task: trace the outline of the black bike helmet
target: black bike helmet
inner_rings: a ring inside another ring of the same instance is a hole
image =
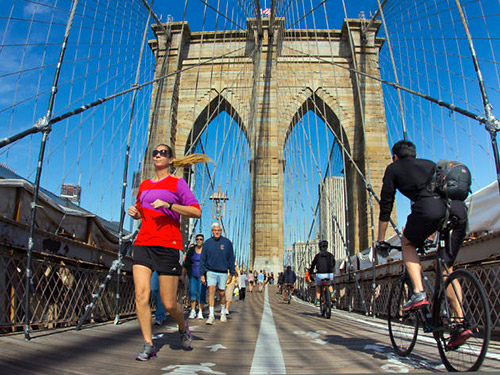
[[[318,245],[320,250],[323,251],[327,249],[328,247],[328,241],[324,240],[321,240]]]

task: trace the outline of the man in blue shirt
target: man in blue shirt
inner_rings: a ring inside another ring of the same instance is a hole
[[[216,286],[219,294],[219,298],[221,305],[221,322],[226,322],[225,295],[226,281],[230,278],[229,283],[235,273],[235,259],[232,242],[228,239],[222,236],[222,230],[219,222],[212,224],[212,237],[204,242],[200,262],[200,273],[202,283],[207,284],[209,295],[208,294],[209,314],[206,324],[212,325],[215,321],[214,309],[215,295]]]

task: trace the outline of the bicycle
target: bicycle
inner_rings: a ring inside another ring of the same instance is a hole
[[[321,287],[320,300],[320,309],[321,315],[327,319],[331,319],[331,315],[332,303],[331,298],[329,290],[329,283],[330,279],[326,278],[327,279],[322,279]]]
[[[286,296],[286,300],[289,305],[291,303],[292,291],[293,284],[290,284],[288,283],[283,285],[285,285],[285,290],[284,292]]]
[[[393,348],[398,355],[406,356],[410,354],[416,343],[419,325],[423,327],[423,332],[432,333],[436,341],[439,353],[443,363],[448,371],[477,371],[483,363],[488,347],[491,328],[489,303],[483,287],[477,278],[470,272],[464,269],[456,269],[450,275],[441,255],[449,248],[449,236],[454,224],[453,216],[443,221],[439,227],[437,235],[434,241],[430,241],[422,248],[417,250],[426,259],[436,259],[435,268],[436,279],[433,288],[426,276],[422,278],[432,294],[431,306],[402,313],[402,307],[409,299],[413,290],[409,276],[406,270],[393,284],[390,291],[387,310],[389,334]],[[453,346],[448,345],[458,335],[462,335],[464,342]],[[385,243],[388,247],[401,250],[401,246],[395,246]],[[431,248],[436,248],[435,254],[427,254]],[[443,275],[442,269],[448,274]]]

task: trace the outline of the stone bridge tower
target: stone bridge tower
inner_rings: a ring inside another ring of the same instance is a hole
[[[152,25],[157,39],[149,42],[156,59],[155,78],[168,77],[154,85],[150,119],[148,147],[144,164],[146,176],[151,174],[150,148],[167,140],[174,148],[176,155],[183,155],[188,152],[208,123],[222,111],[226,111],[237,123],[245,135],[251,150],[252,203],[251,256],[254,268],[277,272],[282,269],[283,247],[283,176],[286,166],[283,159],[283,152],[287,138],[296,123],[310,110],[315,111],[336,135],[361,171],[371,181],[375,192],[379,193],[384,169],[390,161],[388,150],[384,106],[380,82],[360,76],[358,86],[350,69],[357,64],[358,69],[372,76],[379,77],[378,55],[384,40],[375,37],[380,24],[376,23],[368,30],[362,31],[363,20],[347,20],[341,30],[285,30],[283,18],[266,19],[259,25],[256,19],[247,20],[247,30],[206,32],[191,32],[187,23],[183,22]],[[371,236],[367,189],[351,162],[347,160],[345,173],[348,189],[350,252],[354,253],[371,245]],[[348,28],[352,34],[353,49],[348,38]],[[378,206],[375,202],[375,220],[378,220]]]

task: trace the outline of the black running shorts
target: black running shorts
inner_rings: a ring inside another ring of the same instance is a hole
[[[170,275],[177,276],[181,275],[182,268],[180,262],[180,251],[176,249],[158,246],[133,246],[133,265],[142,265],[157,271],[159,275]]]

